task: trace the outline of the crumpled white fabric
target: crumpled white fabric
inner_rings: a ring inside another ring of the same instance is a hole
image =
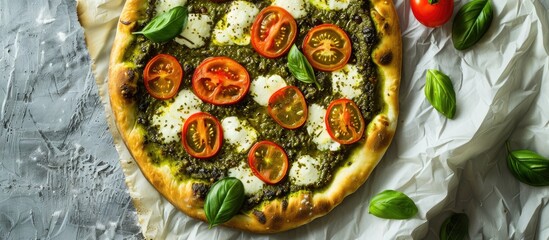
[[[527,148],[549,158],[549,135],[549,0],[527,0],[519,1],[493,0],[494,19],[486,35],[474,47],[460,52],[454,48],[451,40],[452,20],[439,28],[426,28],[414,18],[407,0],[394,0],[400,20],[403,43],[403,68],[400,95],[401,110],[398,129],[392,145],[365,185],[327,215],[297,229],[273,235],[259,235],[222,227],[208,229],[207,224],[190,218],[175,209],[152,188],[142,175],[121,141],[114,126],[106,92],[106,79],[108,58],[118,16],[124,1],[89,0],[79,2],[80,19],[84,28],[91,57],[94,61],[96,78],[121,160],[131,196],[139,213],[139,220],[145,238],[164,239],[216,239],[220,238],[247,239],[251,237],[261,239],[275,238],[282,239],[437,239],[441,222],[453,212],[464,212],[470,217],[469,233],[470,239],[549,239],[549,187],[531,187],[516,180],[507,169],[504,142],[509,141],[512,149]],[[448,120],[431,107],[423,94],[426,69],[437,69],[447,74],[452,80],[457,95],[457,112],[454,120]],[[386,189],[393,189],[403,192],[412,198],[419,208],[419,213],[410,220],[384,220],[367,213],[370,197]],[[467,0],[456,0],[454,14],[465,4]]]

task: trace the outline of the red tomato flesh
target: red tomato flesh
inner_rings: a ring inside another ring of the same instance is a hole
[[[301,127],[306,121],[308,113],[308,110],[305,99],[301,91],[297,87],[293,86],[287,86],[275,92],[270,98],[268,104],[268,112],[271,117],[280,125],[285,128],[290,129],[295,129]]]
[[[248,155],[248,159],[249,165],[254,175],[263,181],[268,184],[275,184],[281,181],[286,175],[288,168],[288,158],[284,150],[280,146],[273,142],[269,141],[262,141],[255,144],[250,150]]]
[[[204,112],[199,112],[190,116],[184,123],[181,137],[183,146],[187,153],[192,156],[198,158],[208,158],[217,154],[221,147],[223,138],[223,131],[220,122],[213,116]]]
[[[351,42],[344,30],[333,24],[322,24],[311,29],[305,37],[302,48],[304,54],[311,65],[314,68],[321,71],[327,71],[329,72],[338,70],[344,67],[347,63],[351,55]]]
[[[361,139],[365,129],[365,124],[364,119],[358,107],[352,100],[346,99],[339,99],[332,102],[328,107],[325,118],[325,123],[329,134],[332,138],[335,141],[342,144],[351,144],[356,142]]]
[[[236,103],[242,99],[248,92],[250,85],[250,78],[246,69],[237,62],[227,57],[212,57],[204,60],[195,70],[192,80],[192,87],[195,94],[202,100],[215,105],[224,105]]]
[[[145,87],[151,96],[157,99],[164,100],[169,99],[176,95],[179,89],[183,75],[183,71],[177,59],[171,55],[165,54],[158,54],[147,63],[143,75]]]
[[[297,24],[295,20],[285,9],[275,6],[269,6],[261,11],[256,18],[251,28],[251,40],[253,48],[261,55],[268,58],[277,58],[288,52],[294,41],[297,34]]]

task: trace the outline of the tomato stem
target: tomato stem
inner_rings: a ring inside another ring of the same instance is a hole
[[[438,0],[428,0],[429,4],[434,5],[432,4],[436,4],[440,1]]]

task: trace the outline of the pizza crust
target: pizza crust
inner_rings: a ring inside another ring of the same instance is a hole
[[[400,31],[396,11],[392,2],[388,0],[372,0],[372,8],[371,15],[377,28],[380,41],[371,56],[378,69],[378,78],[381,85],[383,104],[382,111],[368,124],[366,140],[363,145],[355,150],[335,175],[332,183],[322,192],[302,191],[290,194],[287,198],[274,200],[262,203],[244,214],[239,214],[223,225],[248,231],[262,233],[274,233],[298,227],[328,213],[347,196],[355,191],[364,183],[386,151],[395,133],[398,115],[398,99],[402,56]],[[170,202],[177,208],[191,217],[206,221],[202,200],[194,195],[192,188],[193,182],[189,180],[179,181],[173,176],[169,167],[159,167],[150,161],[143,144],[145,131],[137,122],[137,105],[132,96],[136,93],[138,76],[134,71],[136,67],[131,63],[123,62],[124,54],[136,37],[131,34],[144,12],[147,0],[127,0],[120,17],[111,54],[108,85],[111,105],[117,127],[125,143],[147,180]]]

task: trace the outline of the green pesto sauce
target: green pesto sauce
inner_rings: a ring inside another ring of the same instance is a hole
[[[151,42],[139,34],[126,56],[126,60],[135,63],[139,76],[149,59],[158,53],[169,53],[179,60],[185,72],[181,89],[190,88],[192,74],[196,66],[207,57],[216,56],[228,56],[243,65],[249,73],[252,80],[259,76],[277,74],[286,80],[287,84],[297,86],[303,93],[309,106],[314,103],[318,104],[326,108],[330,102],[342,96],[332,95],[331,73],[315,71],[316,77],[323,89],[318,89],[312,84],[303,83],[294,78],[286,67],[287,61],[286,56],[275,59],[266,59],[257,54],[250,45],[244,46],[233,45],[227,46],[218,46],[208,43],[199,49],[190,49],[173,41],[159,44]],[[204,103],[201,110],[216,116],[219,120],[231,116],[238,116],[241,120],[246,119],[250,125],[259,132],[258,140],[271,140],[282,146],[287,153],[291,165],[299,156],[309,155],[317,159],[322,159],[320,182],[309,186],[299,186],[291,184],[288,178],[276,185],[268,185],[261,191],[252,196],[248,196],[244,209],[250,209],[261,201],[288,195],[288,193],[304,189],[313,191],[322,189],[330,182],[338,166],[343,163],[355,144],[350,146],[342,145],[339,151],[319,151],[304,126],[295,130],[286,130],[279,126],[267,113],[266,108],[258,105],[248,93],[243,100],[236,104],[228,106],[216,106]],[[366,123],[370,122],[373,116],[381,110],[376,90],[377,74],[371,59],[371,51],[377,40],[371,18],[368,4],[361,1],[352,1],[349,7],[342,11],[326,11],[317,9],[313,6],[308,7],[308,16],[297,20],[299,33],[294,44],[301,45],[304,37],[311,28],[322,23],[333,23],[345,30],[352,41],[353,52],[349,63],[356,65],[365,79],[363,88],[364,94],[354,100],[360,108]],[[208,160],[197,159],[188,155],[178,141],[167,145],[160,138],[157,127],[152,126],[152,119],[155,109],[165,103],[150,97],[142,84],[138,84],[139,114],[138,121],[146,130],[146,146],[154,162],[158,164],[169,164],[179,180],[190,177],[204,180],[206,186],[226,176],[229,168],[235,167],[247,161],[247,153],[235,153],[233,146],[225,141],[219,154]],[[220,4],[202,0],[188,0],[189,12],[207,14],[213,19],[212,31],[216,23],[228,12],[231,1]],[[154,15],[154,0],[147,11],[147,18],[135,30],[141,29]],[[260,10],[270,4],[270,0],[253,1]]]

